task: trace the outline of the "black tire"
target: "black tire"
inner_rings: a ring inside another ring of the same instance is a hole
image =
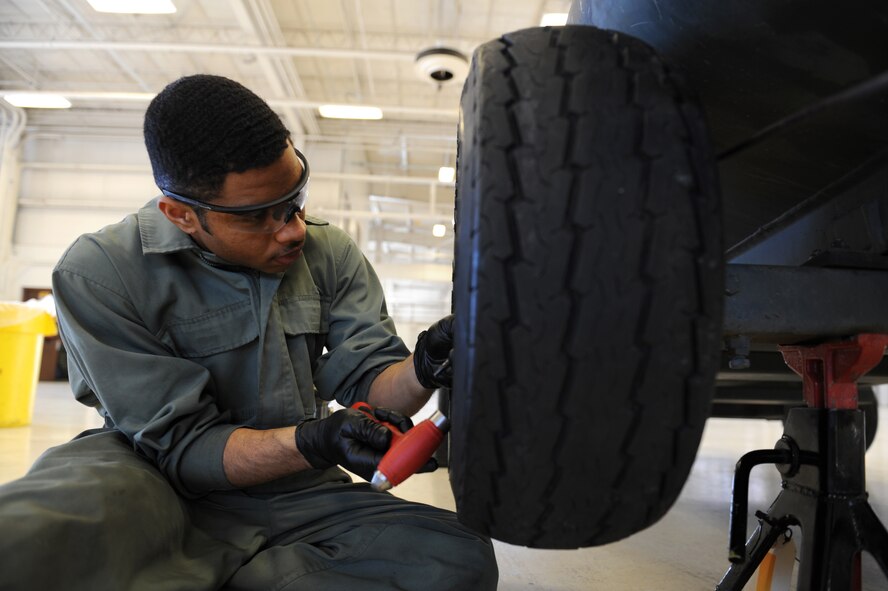
[[[864,412],[865,422],[865,447],[868,452],[875,438],[878,427],[878,402],[872,387],[862,385],[859,389],[858,407]]]
[[[716,173],[701,110],[651,49],[637,40],[586,26],[521,30],[481,46],[475,53],[462,98],[459,140],[454,303],[456,314],[450,479],[462,522],[508,543],[545,548],[574,548],[608,543],[629,536],[658,520],[673,503],[688,476],[707,416],[720,349],[723,277],[720,210]]]

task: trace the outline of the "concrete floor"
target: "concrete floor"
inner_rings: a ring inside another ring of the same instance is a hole
[[[781,425],[769,421],[712,419],[707,424],[701,447],[690,477],[676,505],[659,523],[628,539],[602,547],[570,551],[533,550],[496,542],[502,591],[534,590],[571,591],[589,590],[686,591],[713,589],[728,566],[726,555],[730,494],[735,461],[746,451],[772,447],[782,433]],[[94,413],[74,402],[65,383],[43,383],[38,387],[33,423],[27,427],[0,429],[0,483],[19,477],[46,447],[66,441],[81,431],[101,424]],[[867,480],[871,503],[883,521],[888,524],[888,427],[883,427],[867,456]],[[440,470],[433,474],[415,476],[394,490],[395,494],[446,508],[454,508],[446,472]],[[767,508],[779,490],[779,477],[774,467],[761,466],[753,470],[750,491],[750,512]],[[864,591],[888,591],[888,584],[871,558],[864,555]],[[882,406],[883,420],[888,420],[888,408]]]

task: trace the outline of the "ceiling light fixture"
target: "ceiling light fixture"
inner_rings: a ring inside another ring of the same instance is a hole
[[[441,224],[434,224],[432,230],[433,236],[438,237],[443,237],[446,233],[446,229],[445,225]]]
[[[447,183],[454,182],[455,178],[455,170],[453,167],[443,166],[439,168],[438,175],[438,181],[443,183]]]
[[[18,92],[4,94],[3,97],[6,101],[14,106],[24,108],[66,109],[71,107],[70,101],[63,96],[54,94]]]
[[[568,13],[544,13],[541,19],[540,26],[562,26],[567,25]]]
[[[321,116],[326,118],[345,119],[378,120],[383,118],[383,114],[381,109],[377,107],[348,105],[322,105],[318,108]]]
[[[150,14],[169,14],[177,12],[172,0],[88,0],[88,2],[96,12],[113,13]]]

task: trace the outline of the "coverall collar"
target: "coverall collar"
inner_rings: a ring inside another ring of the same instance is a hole
[[[142,254],[164,254],[177,252],[190,249],[198,252],[202,250],[188,235],[177,227],[165,217],[158,207],[160,197],[156,197],[140,209],[137,216],[142,246]]]
[[[202,259],[213,266],[238,267],[213,253],[202,248],[185,232],[180,229],[167,219],[158,207],[159,196],[146,203],[138,213],[138,221],[143,254],[168,254],[182,251],[191,250]]]

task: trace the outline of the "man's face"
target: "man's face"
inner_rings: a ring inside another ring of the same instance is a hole
[[[203,210],[204,224],[199,223],[194,211],[189,207],[163,196],[160,209],[179,227],[188,233],[202,248],[215,254],[230,263],[268,273],[284,272],[301,254],[306,235],[305,214],[302,210],[276,232],[265,233],[248,231],[244,228],[249,222],[246,217],[235,214]],[[273,202],[293,189],[302,178],[303,166],[292,147],[288,146],[279,159],[267,167],[249,170],[241,173],[229,173],[226,177],[219,196],[211,204],[231,207],[254,206]],[[182,209],[182,213],[177,222],[175,211]],[[265,212],[258,212],[250,216],[262,216]]]

